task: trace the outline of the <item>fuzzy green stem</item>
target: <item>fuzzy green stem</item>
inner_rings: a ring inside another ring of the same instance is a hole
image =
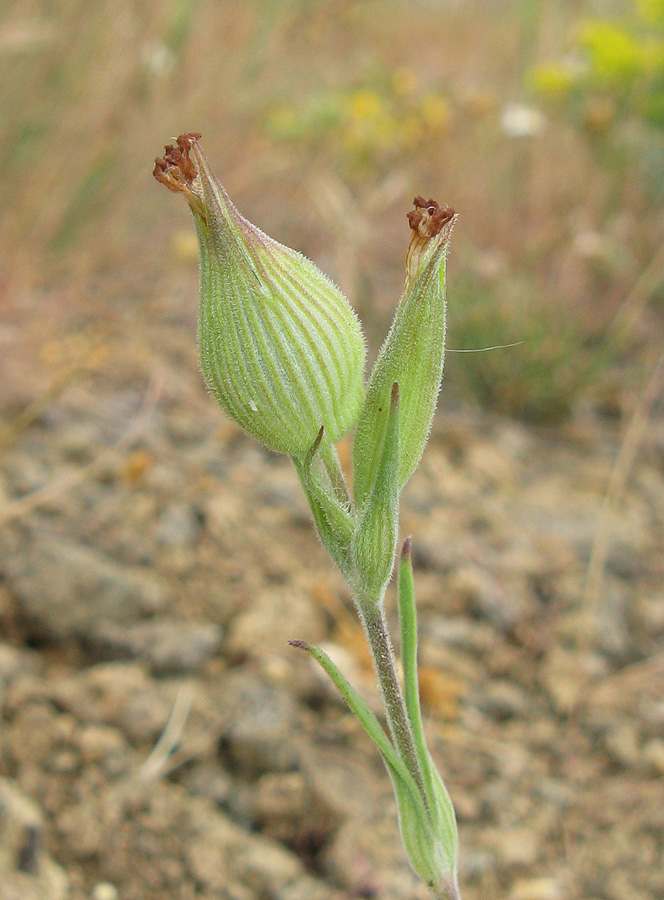
[[[378,681],[384,702],[390,734],[400,756],[406,765],[417,785],[424,802],[428,806],[428,799],[424,778],[419,761],[400,683],[398,678],[394,652],[384,613],[383,603],[357,599],[357,607],[370,647]]]

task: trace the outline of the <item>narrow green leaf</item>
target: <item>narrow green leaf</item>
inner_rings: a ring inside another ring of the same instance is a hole
[[[351,711],[356,717],[378,749],[389,771],[413,793],[413,797],[417,797],[418,793],[414,780],[399,757],[374,713],[328,655],[318,647],[307,642],[298,640],[290,640],[290,645],[304,650],[318,662],[336,686]]]
[[[398,603],[401,641],[401,654],[404,684],[404,698],[417,754],[424,776],[427,799],[432,821],[431,831],[435,837],[434,843],[437,854],[444,858],[438,865],[439,870],[450,872],[456,877],[458,846],[458,834],[453,804],[428,750],[422,722],[419,694],[417,659],[417,625],[410,538],[404,542],[399,568],[398,587]]]
[[[398,583],[398,604],[404,689],[404,698],[419,761],[424,774],[427,793],[430,806],[434,807],[434,803],[430,756],[426,744],[421,713],[419,693],[417,652],[418,646],[416,611],[412,567],[410,537],[404,543],[399,566]]]
[[[323,436],[322,426],[317,437],[304,460],[291,458],[310,505],[320,540],[344,575],[350,579],[350,546],[355,527],[355,521],[348,504],[339,499],[340,493],[340,482],[333,483],[328,469],[332,458],[328,456],[328,465],[321,472],[316,466],[316,455],[319,450]]]
[[[359,595],[365,599],[378,602],[382,599],[393,572],[398,532],[399,504],[400,424],[400,396],[399,385],[394,381],[389,394],[383,397],[382,402],[388,411],[377,476],[363,506],[351,546],[352,560],[355,572],[355,587]]]

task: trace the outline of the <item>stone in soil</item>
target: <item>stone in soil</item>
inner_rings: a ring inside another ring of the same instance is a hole
[[[20,538],[16,534],[12,552],[5,556],[0,566],[32,634],[39,639],[60,640],[71,638],[95,638],[100,626],[107,623],[127,624],[155,614],[167,604],[169,594],[166,584],[155,574],[144,568],[124,566],[97,550],[56,534],[29,532]]]
[[[297,710],[295,702],[289,692],[266,683],[258,677],[247,671],[237,670],[229,675],[218,688],[221,714],[229,724],[222,738],[223,748],[234,773],[246,779],[255,779],[265,772],[290,771],[296,769],[298,757],[294,740],[297,733]]]
[[[41,811],[10,779],[0,778],[0,871],[2,875],[0,894],[3,900],[65,900],[69,895],[70,885],[64,870],[55,863],[44,848],[44,823]]]
[[[157,619],[127,625],[107,622],[98,626],[93,643],[103,655],[114,658],[124,657],[146,660],[154,673],[159,675],[199,671],[219,653],[223,632],[220,626],[213,623],[197,622],[161,617]]]
[[[276,842],[250,834],[205,800],[194,800],[189,809],[189,825],[191,838],[185,850],[188,866],[198,883],[214,891],[233,893],[234,886],[238,896],[280,897],[290,893],[298,883],[305,887],[310,896],[323,898],[326,892],[323,886],[307,875],[299,858]]]

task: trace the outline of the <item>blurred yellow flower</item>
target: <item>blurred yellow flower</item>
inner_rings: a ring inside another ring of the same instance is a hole
[[[359,90],[350,96],[349,101],[349,109],[353,118],[361,121],[366,120],[375,119],[383,114],[384,110],[384,105],[382,99],[374,90]]]
[[[609,22],[599,21],[589,21],[582,24],[578,33],[579,44],[588,52],[593,75],[603,82],[616,83],[630,81],[642,71],[645,63],[644,45],[620,26]]]
[[[552,100],[557,101],[565,99],[574,87],[576,82],[576,76],[571,67],[562,63],[553,62],[540,65],[531,70],[529,77],[530,85],[535,92]]]
[[[419,105],[419,111],[423,122],[429,132],[439,134],[446,131],[450,120],[450,110],[448,102],[442,95],[435,93],[430,93],[423,96]]]
[[[394,144],[395,139],[396,123],[386,115],[369,121],[352,120],[343,132],[343,142],[345,150],[353,155],[364,156],[370,155],[379,150],[387,148]]]
[[[290,138],[297,129],[297,115],[294,107],[286,104],[280,104],[273,108],[268,112],[266,124],[268,129],[272,135],[278,138]]]
[[[664,0],[630,0],[621,16],[608,20],[592,19],[584,20],[576,30],[574,39],[576,60],[537,66],[529,74],[529,85],[538,96],[558,100],[580,118],[588,132],[601,136],[609,133],[618,120],[639,120],[664,132]]]
[[[368,164],[421,149],[427,141],[443,137],[448,133],[451,114],[449,102],[443,94],[434,90],[427,91],[419,86],[419,76],[415,70],[405,66],[390,71],[388,82],[381,81],[380,86],[365,85],[352,88],[320,91],[306,102],[296,105],[286,102],[275,102],[266,112],[264,126],[268,134],[276,140],[307,142],[321,141],[333,143],[341,150],[346,162],[352,164]]]
[[[370,155],[372,152],[390,147],[394,142],[398,124],[391,106],[375,90],[361,89],[349,95],[346,102],[343,129],[343,140],[346,151],[356,155]]]
[[[664,24],[664,0],[638,0],[637,5],[637,12],[641,19],[650,23],[655,23],[659,22]]]
[[[645,74],[650,75],[659,73],[664,75],[664,39],[652,40],[643,43],[643,70]]]

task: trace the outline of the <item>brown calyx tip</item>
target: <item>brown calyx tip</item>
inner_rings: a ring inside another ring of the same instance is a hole
[[[170,144],[165,145],[164,157],[156,157],[153,176],[159,181],[175,192],[191,193],[193,180],[198,177],[198,169],[190,155],[191,150],[201,136],[199,133],[183,133],[177,138],[176,145]]]
[[[308,642],[301,640],[289,640],[288,643],[291,646],[296,648],[305,650],[309,650],[310,646]]]
[[[424,238],[429,239],[440,233],[446,225],[452,221],[455,215],[454,209],[448,206],[441,207],[434,199],[425,200],[422,196],[416,196],[413,201],[415,209],[410,211],[407,216],[411,229]]]

